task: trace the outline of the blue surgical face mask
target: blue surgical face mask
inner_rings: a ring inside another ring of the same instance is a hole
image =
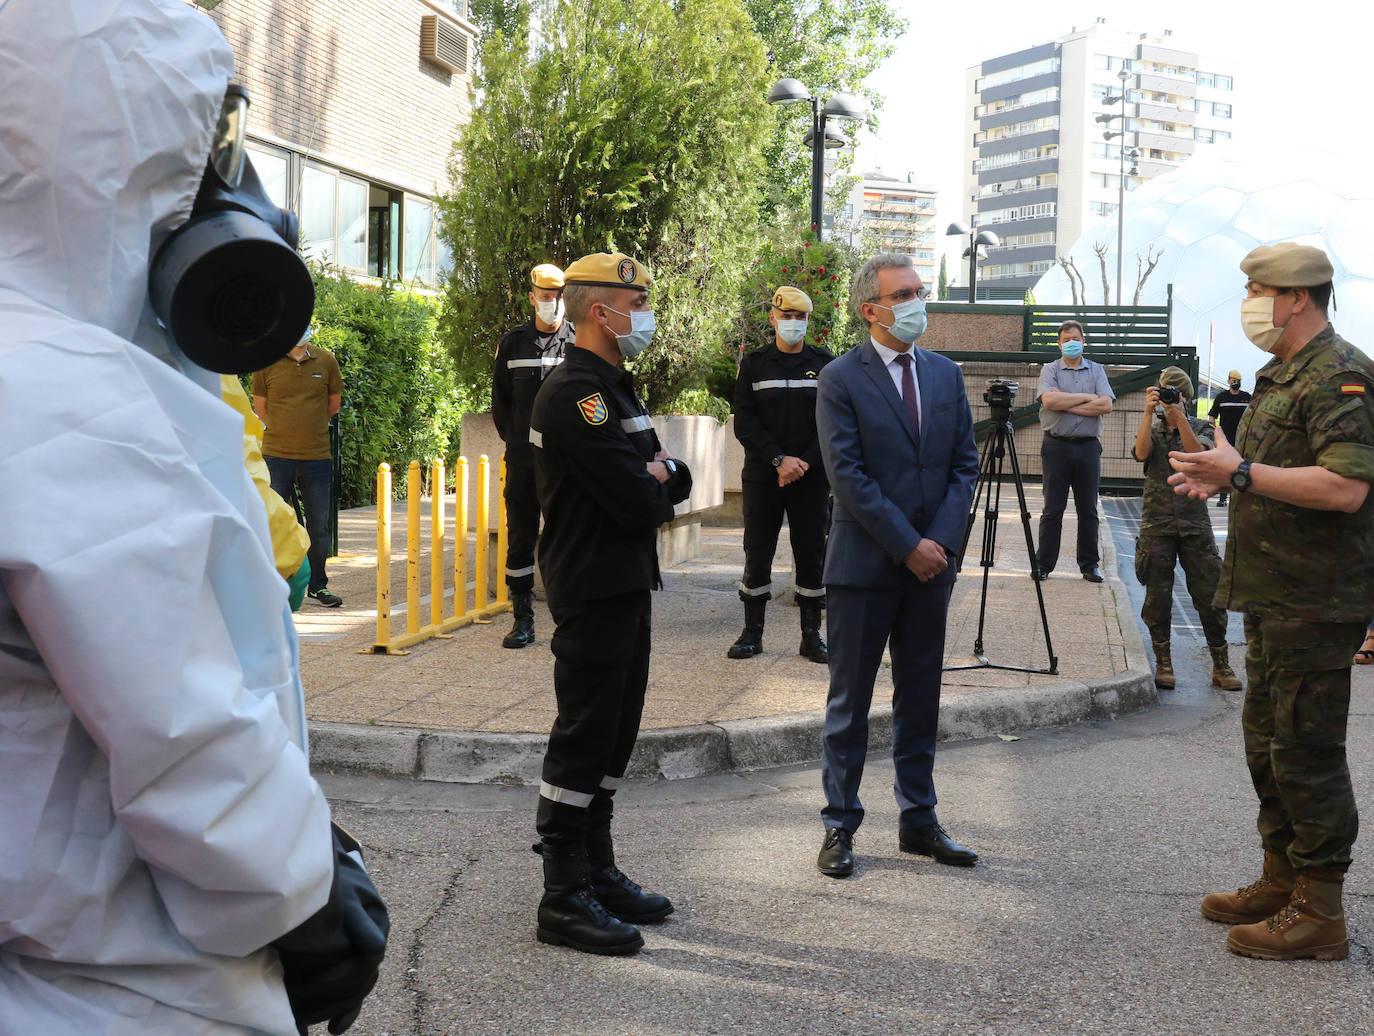
[[[894,322],[890,325],[885,325],[878,321],[879,325],[884,327],[898,340],[906,344],[911,344],[924,334],[927,325],[926,304],[923,299],[914,298],[900,303],[894,307],[878,306],[892,311]]]
[[[796,345],[804,339],[809,321],[805,319],[780,319],[777,323],[777,333],[787,345]]]
[[[656,324],[653,312],[649,310],[633,311],[627,314],[606,306],[607,311],[630,318],[631,329],[627,334],[621,335],[613,331],[622,357],[630,359],[642,352],[650,345],[656,328]]]
[[[1070,360],[1077,359],[1082,356],[1084,348],[1083,342],[1079,340],[1069,340],[1062,343],[1061,347],[1063,357]]]

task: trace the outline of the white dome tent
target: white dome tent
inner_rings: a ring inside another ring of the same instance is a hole
[[[1365,352],[1374,354],[1374,189],[1365,166],[1354,156],[1340,156],[1308,150],[1298,154],[1231,143],[1215,145],[1168,174],[1152,180],[1125,196],[1123,294],[1130,302],[1136,282],[1136,256],[1145,257],[1150,247],[1163,254],[1141,293],[1141,305],[1165,305],[1170,283],[1174,290],[1173,344],[1197,346],[1202,367],[1208,364],[1210,334],[1215,333],[1214,373],[1240,369],[1249,388],[1252,373],[1267,360],[1242,334],[1238,315],[1245,279],[1239,268],[1240,259],[1258,245],[1290,240],[1324,249],[1335,267],[1335,304],[1330,318],[1337,331]],[[1093,225],[1067,252],[1082,273],[1089,303],[1101,303],[1099,264],[1093,245],[1106,244],[1110,283],[1115,284],[1117,222],[1115,214]],[[1057,265],[1042,277],[1032,291],[1037,304],[1067,304],[1073,302],[1068,276]]]

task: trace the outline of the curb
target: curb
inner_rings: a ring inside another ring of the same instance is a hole
[[[309,725],[311,765],[317,770],[451,783],[538,785],[547,736],[538,734],[419,730],[348,724],[314,723]],[[1093,682],[1061,680],[1029,688],[987,690],[943,700],[940,707],[937,740],[943,742],[976,739],[1014,731],[1062,726],[1089,720],[1108,720],[1157,707],[1158,698],[1149,663],[1120,576],[1111,536],[1103,535],[1103,563],[1112,591],[1128,669]],[[627,770],[627,778],[675,780],[786,765],[813,763],[821,758],[822,711],[641,731]],[[891,750],[891,705],[870,711],[870,751]]]

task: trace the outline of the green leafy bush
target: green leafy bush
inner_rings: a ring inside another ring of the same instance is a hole
[[[378,285],[357,282],[339,271],[315,265],[312,269],[316,290],[314,342],[336,355],[344,382],[340,415],[341,467],[341,507],[361,506],[374,501],[376,469],[382,461],[392,465],[394,489],[399,497],[405,491],[405,471],[410,459],[419,460],[427,472],[430,461],[441,458],[450,463],[458,448],[459,429],[467,394],[457,383],[448,351],[434,339],[438,301],[406,290],[391,281]]]

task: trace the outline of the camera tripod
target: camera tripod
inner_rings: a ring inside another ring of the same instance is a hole
[[[980,562],[983,571],[978,630],[974,646],[975,663],[945,666],[946,671],[982,668],[991,668],[1058,675],[1057,657],[1053,651],[1031,529],[1031,518],[1026,502],[1023,482],[1015,447],[1009,399],[1005,402],[985,396],[992,409],[993,425],[983,447],[974,497],[965,534],[956,563],[956,571],[961,570],[977,515],[980,498],[984,500],[985,506]],[[984,632],[990,570],[994,563],[998,516],[1004,472],[1004,459],[1009,456],[1021,517],[1049,662],[1048,669],[996,663],[989,660],[984,651]]]

